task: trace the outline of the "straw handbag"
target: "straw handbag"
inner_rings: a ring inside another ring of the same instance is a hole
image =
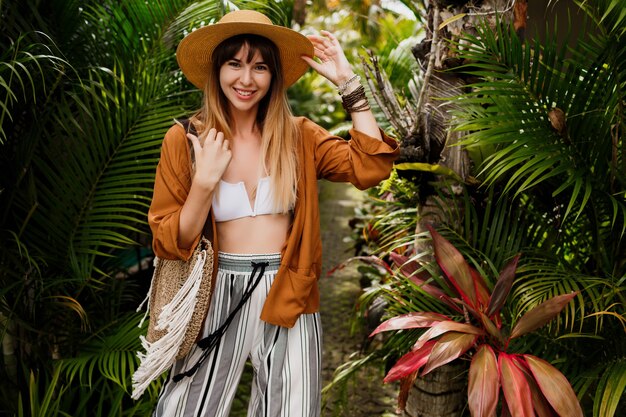
[[[139,325],[141,327],[146,317],[150,313],[149,325],[146,336],[139,336],[145,353],[137,352],[141,363],[132,376],[133,388],[132,399],[138,399],[151,382],[170,369],[176,360],[185,357],[191,350],[201,329],[209,303],[212,289],[211,284],[213,268],[213,249],[210,241],[203,234],[189,261],[162,259],[155,257],[154,262],[155,267],[148,295],[138,308],[138,312],[148,300],[148,308],[144,317]],[[196,133],[192,125],[187,121],[186,130]]]

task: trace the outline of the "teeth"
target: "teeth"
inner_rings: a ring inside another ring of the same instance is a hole
[[[248,91],[245,91],[236,89],[236,90],[240,95],[244,96],[248,96],[252,95],[252,92]]]

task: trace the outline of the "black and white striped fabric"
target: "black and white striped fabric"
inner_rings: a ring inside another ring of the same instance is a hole
[[[194,374],[177,382],[171,380],[172,376],[184,371],[195,364],[203,353],[201,348],[194,346],[188,356],[174,364],[167,382],[163,388],[153,417],[228,417],[234,396],[247,359],[251,361],[254,371],[251,398],[248,409],[248,417],[319,417],[321,404],[321,338],[322,334],[319,313],[301,315],[293,328],[285,328],[265,323],[259,319],[265,299],[280,264],[280,254],[260,255],[239,255],[220,252],[218,260],[218,273],[214,292],[203,332],[205,337],[218,329],[241,299],[244,292],[250,281],[254,263],[269,263],[261,280],[250,298],[235,316],[222,338]]]

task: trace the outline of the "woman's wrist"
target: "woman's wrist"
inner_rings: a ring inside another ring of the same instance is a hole
[[[338,82],[336,83],[337,87],[338,87],[344,83],[345,83],[351,79],[352,78],[356,76],[356,73],[352,71],[350,71],[344,74],[339,74],[336,80]]]
[[[369,111],[370,109],[369,103],[366,94],[365,89],[361,83],[355,83],[355,87],[351,88],[351,90],[341,95],[342,105],[347,114],[351,114],[359,112]]]
[[[200,191],[205,194],[209,194],[214,192],[217,187],[219,183],[219,179],[212,178],[204,176],[204,177],[196,173],[192,181],[192,186]]]
[[[339,95],[343,95],[346,91],[355,85],[359,83],[360,79],[358,75],[352,72],[343,76],[339,77],[336,85]]]
[[[343,91],[338,91],[339,94],[342,98],[348,95],[353,92],[362,85],[360,81],[360,77],[358,77],[352,82],[347,85]]]

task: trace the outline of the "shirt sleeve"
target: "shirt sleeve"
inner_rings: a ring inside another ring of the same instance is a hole
[[[200,234],[189,248],[179,246],[178,239],[180,213],[188,195],[191,184],[190,159],[188,140],[182,127],[175,125],[168,130],[162,144],[160,160],[157,166],[153,196],[148,215],[148,220],[153,236],[152,246],[155,254],[159,257],[165,259],[176,259],[189,260],[200,238]]]
[[[354,129],[350,129],[350,139],[346,140],[340,137],[332,135],[323,128],[306,119],[303,123],[303,140],[309,141],[314,148],[313,150],[318,178],[322,178],[337,182],[349,182],[362,190],[378,185],[381,181],[389,177],[394,161],[399,156],[399,146],[397,141],[387,135],[381,130],[382,141]]]

